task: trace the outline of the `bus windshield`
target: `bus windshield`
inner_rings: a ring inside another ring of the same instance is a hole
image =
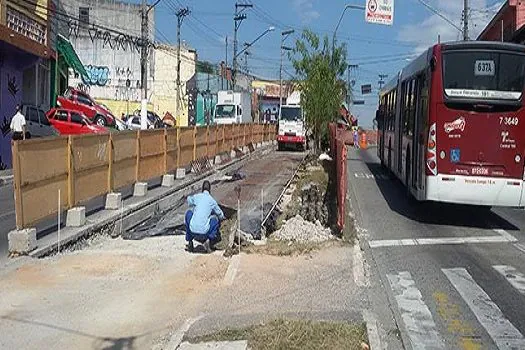
[[[499,100],[518,100],[521,98],[524,86],[525,66],[525,56],[517,53],[481,51],[453,51],[443,53],[443,77],[445,94],[450,98],[457,98]]]
[[[215,117],[218,118],[234,118],[235,116],[235,106],[233,105],[218,105],[216,106],[216,110]]]
[[[300,121],[302,120],[301,109],[300,107],[282,107],[281,109],[280,118],[281,120],[290,121]]]

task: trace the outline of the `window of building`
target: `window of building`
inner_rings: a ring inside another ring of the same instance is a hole
[[[89,24],[89,7],[79,7],[79,20],[80,24]]]
[[[36,109],[32,107],[28,107],[27,109],[27,113],[26,118],[27,120],[32,122],[39,123],[38,114]]]

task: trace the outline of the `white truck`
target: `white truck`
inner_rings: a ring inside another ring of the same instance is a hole
[[[300,103],[300,91],[296,91],[286,99],[286,104],[279,107],[278,130],[277,140],[278,142],[278,149],[283,150],[286,145],[295,146],[301,150],[305,150],[307,145],[306,128],[303,110]]]
[[[236,92],[229,90],[224,90],[222,91],[218,91],[218,102],[215,108],[214,116],[214,120],[216,124],[252,123],[251,108],[251,95],[247,92]]]

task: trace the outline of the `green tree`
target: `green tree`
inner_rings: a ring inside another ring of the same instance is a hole
[[[322,139],[327,135],[328,130],[327,126],[328,122],[335,120],[346,95],[346,87],[342,78],[347,66],[346,60],[347,52],[346,45],[331,46],[327,35],[320,39],[318,35],[309,30],[304,30],[300,38],[296,42],[290,56],[297,75],[297,80],[301,93],[301,104],[306,116],[306,123],[314,138],[316,150],[320,148]]]

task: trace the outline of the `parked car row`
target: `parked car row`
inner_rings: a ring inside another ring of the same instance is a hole
[[[107,127],[115,128],[120,131],[125,130],[135,130],[141,128],[140,121],[140,111],[135,111],[133,115],[129,116],[125,121],[115,117],[106,106],[98,103],[87,94],[79,90],[72,88],[68,88],[63,96],[57,97],[57,103],[58,107],[50,109],[47,113],[43,110],[35,106],[27,105],[22,105],[22,113],[26,119],[26,138],[93,133],[103,133],[108,132]],[[148,111],[147,125],[148,129],[169,127],[169,125],[164,123],[158,115],[153,112]]]

